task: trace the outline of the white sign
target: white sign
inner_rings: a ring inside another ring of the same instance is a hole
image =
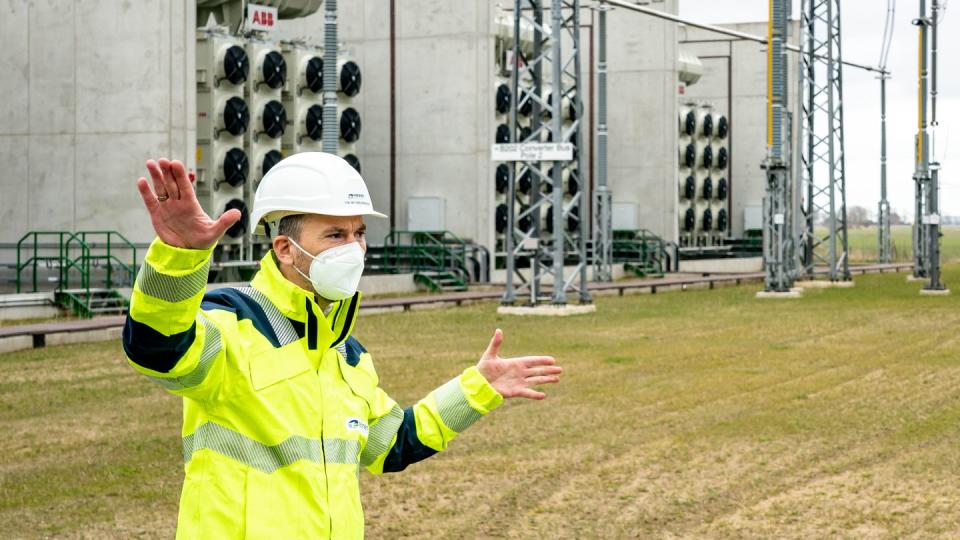
[[[245,26],[245,30],[265,31],[270,32],[275,30],[279,20],[277,7],[273,7],[254,4],[247,4],[247,8]]]
[[[506,144],[493,144],[491,148],[491,161],[568,161],[573,159],[573,143],[508,143]]]
[[[922,216],[922,224],[929,225],[940,225],[940,214],[929,214]]]
[[[773,221],[775,225],[783,225],[785,222],[785,215],[782,213],[778,213],[773,215]]]

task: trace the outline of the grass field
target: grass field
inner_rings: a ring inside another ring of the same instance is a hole
[[[848,243],[851,261],[856,262],[876,262],[878,249],[878,231],[876,226],[868,227],[852,228],[848,230]],[[912,260],[912,228],[908,225],[891,227],[891,241],[894,260],[904,262]],[[960,261],[960,226],[942,226],[941,252],[943,261]]]
[[[960,359],[957,355],[960,297],[922,298],[902,274],[858,276],[854,290],[808,290],[801,301],[758,301],[750,286],[597,299],[599,315],[555,320],[498,317],[492,303],[453,309],[362,316],[356,334],[374,354],[384,387],[407,405],[476,360],[496,325],[505,329],[504,354],[553,353],[567,370],[545,403],[509,403],[469,430],[449,450],[398,475],[362,476],[368,538],[453,538],[956,537],[960,534]],[[126,368],[117,343],[45,349],[0,356],[0,537],[171,538],[182,474],[179,440],[180,402]],[[960,265],[945,270],[945,282],[960,286]]]

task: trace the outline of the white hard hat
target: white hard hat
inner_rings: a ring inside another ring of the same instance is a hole
[[[254,198],[252,216],[255,234],[265,235],[264,223],[274,223],[284,216],[303,214],[319,214],[335,216],[369,215],[384,218],[388,216],[374,210],[365,182],[358,172],[345,160],[333,154],[318,152],[302,152],[290,156],[280,161],[270,169],[260,182]]]

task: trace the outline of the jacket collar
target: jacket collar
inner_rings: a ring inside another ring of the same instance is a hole
[[[251,282],[251,286],[264,294],[280,313],[292,321],[302,324],[311,349],[318,345],[325,349],[339,345],[347,339],[352,332],[359,309],[361,294],[359,290],[353,297],[331,303],[327,316],[324,314],[315,300],[315,294],[300,287],[290,281],[281,273],[270,251],[260,260],[260,269]]]

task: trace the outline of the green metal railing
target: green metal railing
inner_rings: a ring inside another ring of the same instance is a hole
[[[17,242],[16,292],[38,292],[42,289],[39,277],[41,268],[55,269],[55,301],[78,316],[85,318],[114,308],[105,305],[125,307],[126,302],[114,287],[126,284],[132,286],[137,272],[137,247],[121,234],[115,231],[30,231]],[[94,271],[102,268],[104,273],[94,287]],[[117,279],[116,270],[126,273],[125,279]],[[130,253],[129,263],[122,258],[123,253]]]
[[[613,261],[624,263],[626,268],[639,274],[648,275],[661,275],[672,270],[676,263],[676,254],[671,254],[668,243],[660,237],[645,229],[637,230],[613,230]]]
[[[466,272],[468,265],[468,243],[449,231],[411,231],[395,230],[385,237],[382,253],[382,264],[385,270],[393,272],[409,271],[413,272],[440,271],[457,271]]]

